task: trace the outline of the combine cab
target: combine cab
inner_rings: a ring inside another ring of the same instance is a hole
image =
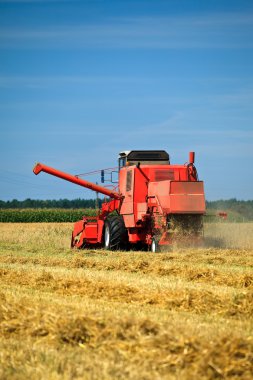
[[[134,248],[148,249],[155,253],[162,246],[170,245],[179,240],[194,242],[201,237],[203,229],[202,217],[205,212],[205,202],[203,182],[198,180],[197,170],[194,165],[194,152],[189,152],[189,162],[183,165],[171,165],[168,153],[164,151],[133,150],[119,153],[118,180],[118,191],[109,189],[84,180],[76,176],[65,173],[39,163],[33,169],[34,173],[38,174],[42,171],[105,195],[111,199],[107,202],[103,202],[101,209],[96,217],[86,217],[75,223],[71,243],[71,247],[83,248],[92,246],[101,247],[112,250]],[[104,181],[104,171],[102,171],[102,181]]]

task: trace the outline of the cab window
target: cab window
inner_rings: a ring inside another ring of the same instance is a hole
[[[126,157],[123,157],[119,158],[119,170],[125,166],[126,166]]]

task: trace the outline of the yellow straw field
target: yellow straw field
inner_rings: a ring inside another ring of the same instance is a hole
[[[139,252],[114,252],[94,249],[74,251],[69,248],[72,224],[62,223],[7,224],[1,223],[0,232],[0,379],[7,379],[126,379],[241,379],[250,380],[253,376],[253,223],[213,223],[205,226],[205,243],[202,248],[177,247],[161,253]]]

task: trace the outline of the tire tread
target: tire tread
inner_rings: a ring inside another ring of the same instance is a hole
[[[124,223],[123,219],[120,215],[116,215],[109,218],[108,218],[106,222],[109,223],[110,233],[110,249],[115,250],[122,248],[123,248],[126,240],[127,232]]]

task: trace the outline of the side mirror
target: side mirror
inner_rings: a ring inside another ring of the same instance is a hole
[[[104,170],[101,170],[101,183],[102,183],[106,182],[104,180]]]

